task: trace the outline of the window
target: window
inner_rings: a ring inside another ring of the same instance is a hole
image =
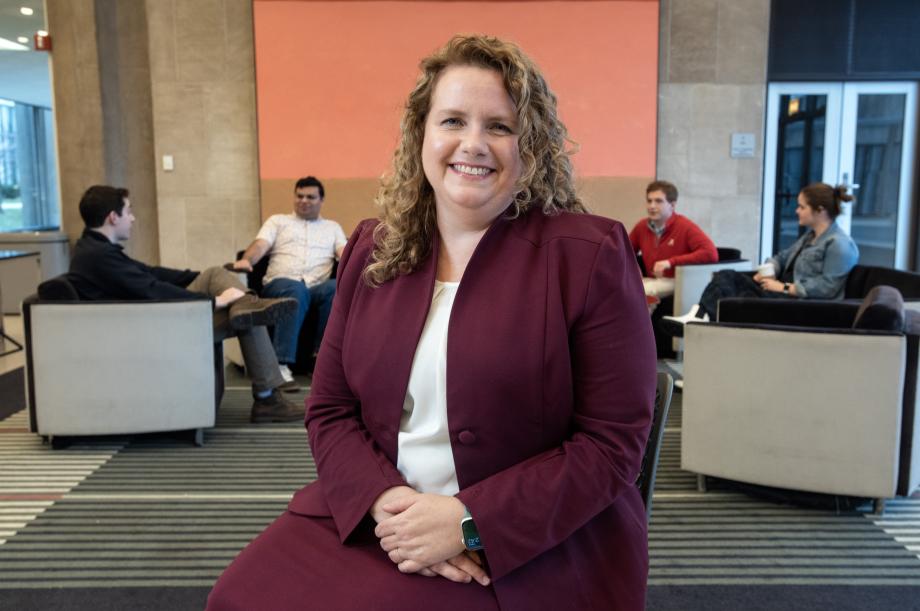
[[[60,227],[52,114],[50,109],[11,101],[0,98],[0,231],[56,229]]]

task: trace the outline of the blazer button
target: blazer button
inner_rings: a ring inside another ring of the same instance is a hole
[[[459,433],[458,438],[461,443],[466,445],[470,445],[476,442],[476,435],[468,430],[464,430]]]

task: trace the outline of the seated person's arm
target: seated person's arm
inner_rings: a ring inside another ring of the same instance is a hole
[[[271,248],[271,243],[266,240],[257,237],[245,250],[241,258],[234,263],[233,270],[251,272],[253,268],[268,252]]]
[[[340,260],[344,251],[347,241],[341,226],[337,224],[335,233],[336,233],[334,250],[336,259]]]
[[[656,276],[661,274],[658,274],[659,263],[664,263],[672,268],[680,265],[713,263],[718,261],[718,252],[714,243],[699,227],[693,226],[688,232],[688,242],[689,252],[684,254],[672,257],[665,261],[656,262],[655,266]]]
[[[858,260],[858,250],[852,240],[835,238],[828,244],[825,254],[822,273],[816,276],[801,279],[797,278],[794,284],[794,294],[802,298],[819,299],[831,299],[837,297],[846,282],[848,275]]]
[[[139,262],[132,262],[137,265],[125,265],[123,260],[113,252],[97,261],[99,275],[105,283],[104,290],[111,291],[113,295],[126,295],[133,299],[152,300],[187,299],[196,298],[202,295],[187,290],[171,282],[161,279],[155,274],[153,270],[165,270],[169,268],[152,268]],[[168,270],[175,272],[179,270]]]

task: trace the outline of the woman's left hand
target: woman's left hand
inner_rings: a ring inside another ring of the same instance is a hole
[[[774,292],[783,292],[784,283],[780,282],[774,278],[762,278],[760,281],[760,285],[764,290]]]
[[[464,506],[456,497],[431,494],[418,494],[397,499],[383,506],[383,510],[394,515],[376,525],[375,534],[380,540],[381,546],[402,573],[414,573],[458,555],[466,549],[461,541],[460,522],[466,512]]]

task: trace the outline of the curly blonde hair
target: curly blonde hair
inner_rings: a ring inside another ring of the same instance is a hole
[[[494,70],[501,74],[505,88],[516,107],[519,129],[519,148],[522,164],[522,173],[516,185],[510,219],[519,216],[534,205],[540,205],[544,214],[551,215],[562,211],[587,212],[575,189],[566,128],[557,115],[557,101],[537,66],[515,45],[493,37],[476,35],[452,37],[447,45],[420,63],[421,74],[407,101],[401,124],[402,138],[394,154],[392,173],[384,178],[376,198],[377,205],[381,207],[380,223],[374,233],[375,246],[364,277],[371,286],[378,286],[400,275],[413,272],[429,255],[436,226],[434,193],[424,174],[422,159],[422,147],[431,98],[440,75],[450,66],[473,66]]]

